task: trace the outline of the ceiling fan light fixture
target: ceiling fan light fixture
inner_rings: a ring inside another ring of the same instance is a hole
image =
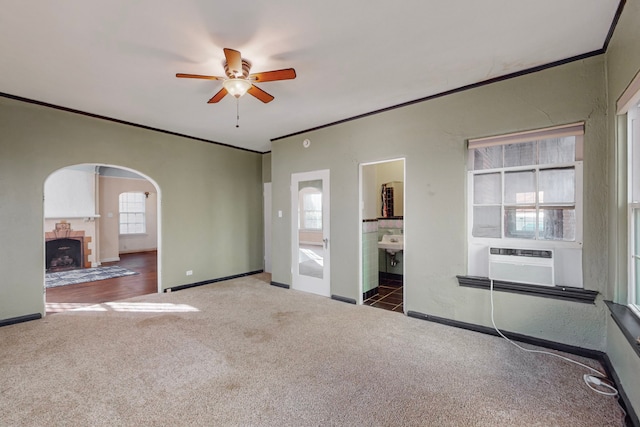
[[[243,78],[232,78],[224,81],[223,84],[224,88],[226,89],[228,93],[237,98],[243,96],[249,89],[253,85],[250,81]]]

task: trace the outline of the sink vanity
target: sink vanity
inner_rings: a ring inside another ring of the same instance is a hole
[[[378,248],[386,250],[387,253],[394,255],[398,252],[403,251],[404,241],[404,234],[395,234],[387,235],[386,233],[378,243]]]

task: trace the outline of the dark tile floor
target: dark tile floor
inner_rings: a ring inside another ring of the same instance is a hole
[[[380,280],[377,294],[365,300],[363,304],[392,311],[403,313],[403,281],[394,279],[382,278]]]

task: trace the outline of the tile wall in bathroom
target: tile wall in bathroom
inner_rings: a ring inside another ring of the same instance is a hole
[[[363,256],[363,294],[378,287],[379,278],[378,257],[378,248],[377,244],[378,240],[378,220],[363,220],[362,227],[362,242],[363,246],[362,250]]]

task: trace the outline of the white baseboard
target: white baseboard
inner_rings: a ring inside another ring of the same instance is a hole
[[[125,250],[119,251],[120,256],[121,255],[124,254],[141,253],[146,252],[150,252],[157,251],[157,247],[153,248],[143,248],[131,250]]]
[[[112,258],[105,258],[101,260],[101,263],[110,262],[115,262],[120,261],[120,257],[116,257]]]

